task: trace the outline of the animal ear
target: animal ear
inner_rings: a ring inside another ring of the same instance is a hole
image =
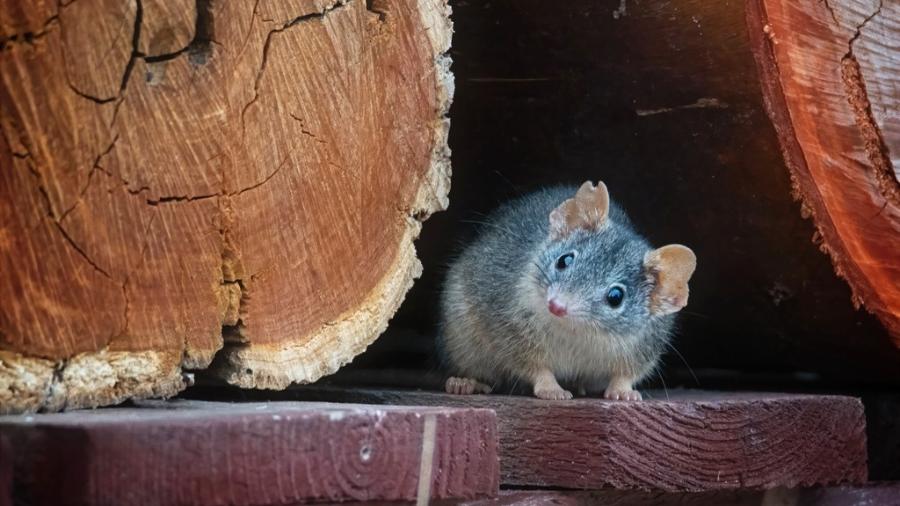
[[[609,194],[604,183],[600,182],[595,186],[590,181],[586,181],[579,189],[574,197],[568,199],[551,212],[549,217],[550,225],[550,237],[554,240],[562,239],[579,229],[591,231],[599,230],[606,224],[609,212]]]
[[[655,285],[651,293],[649,306],[651,314],[658,315],[665,315],[679,311],[687,304],[689,292],[688,282],[696,267],[696,257],[692,250],[685,246],[677,244],[672,244],[647,252],[644,257],[644,267],[647,274],[653,281]]]

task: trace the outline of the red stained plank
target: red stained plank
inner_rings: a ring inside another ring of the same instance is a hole
[[[420,495],[436,499],[485,497],[497,493],[498,483],[496,417],[488,410],[438,408],[381,407],[288,402],[231,404],[194,401],[154,402],[135,408],[121,408],[24,417],[0,417],[0,431],[8,436],[15,457],[17,496],[27,497],[34,505],[85,504],[145,505],[150,504],[201,504],[205,505],[284,504],[313,501],[381,500],[414,500]],[[420,476],[431,477],[420,483]]]
[[[12,494],[13,472],[11,448],[5,435],[0,432],[0,506],[12,506]]]
[[[496,410],[499,421],[502,484],[512,486],[551,487],[590,489],[605,487],[671,491],[698,491],[749,488],[800,487],[844,483],[862,483],[868,477],[864,411],[860,400],[848,397],[754,393],[730,393],[672,390],[668,401],[662,392],[647,392],[657,400],[629,403],[587,399],[551,402],[525,397],[493,395],[460,397],[437,393],[371,390],[344,390],[317,387],[295,390],[292,395],[308,399],[380,404],[421,405],[488,408]]]
[[[846,486],[810,489],[774,489],[765,491],[749,490],[716,491],[693,493],[614,491],[575,492],[569,491],[513,491],[503,492],[496,498],[464,502],[459,506],[541,506],[545,505],[566,506],[596,505],[613,506],[748,506],[781,505],[834,506],[853,506],[864,505],[895,506],[900,505],[900,483],[884,483],[861,486]]]

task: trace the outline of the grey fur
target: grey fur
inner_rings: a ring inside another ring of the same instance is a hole
[[[630,375],[637,382],[653,371],[671,336],[675,315],[653,316],[647,307],[653,281],[644,271],[643,259],[652,246],[636,232],[623,210],[611,201],[608,225],[598,232],[579,231],[560,241],[549,240],[549,215],[560,203],[576,194],[576,187],[558,187],[542,190],[509,202],[488,216],[479,234],[450,266],[441,299],[441,326],[439,344],[443,362],[451,374],[475,379],[490,386],[521,383],[531,384],[535,370],[547,366],[561,383],[584,386],[593,392],[605,386],[614,375]],[[551,280],[583,306],[564,319],[553,316],[547,309],[546,291]],[[614,310],[606,301],[608,286],[620,282],[627,291],[620,308]],[[555,268],[556,259],[569,251],[578,251],[574,263],[563,271]]]

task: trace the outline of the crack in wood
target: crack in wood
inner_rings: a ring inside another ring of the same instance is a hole
[[[65,80],[69,89],[78,96],[85,99],[95,103],[99,105],[103,105],[111,102],[117,99],[118,97],[99,98],[82,91],[77,88],[70,80],[68,73],[64,73]]]
[[[147,251],[150,245],[150,231],[158,214],[154,212],[150,217],[143,231],[144,242],[141,248],[138,262],[132,270],[127,273],[121,287],[124,301],[124,307],[123,324],[121,330],[116,333],[107,340],[107,346],[111,345],[116,340],[127,337],[127,333],[130,321],[130,316],[131,302],[128,293],[128,289],[134,274],[144,263]]]
[[[143,17],[143,7],[142,0],[135,0],[136,4],[134,27],[132,37],[131,54],[128,63],[127,63],[120,83],[119,96],[122,97],[128,85],[133,69],[136,60],[143,56],[139,50],[139,45],[141,33]]]
[[[194,65],[201,65],[207,63],[211,52],[210,46],[214,43],[213,26],[213,16],[211,8],[212,0],[196,0],[196,16],[194,30],[194,35],[187,45],[175,51],[152,55],[139,55],[146,63],[150,64],[170,61],[187,53],[189,62]]]
[[[374,5],[376,0],[366,0],[366,10],[378,16],[380,22],[385,22],[387,15],[387,11],[378,8]]]
[[[125,98],[125,94],[136,60],[145,56],[139,51],[139,47],[143,17],[143,7],[142,0],[135,0],[136,4],[134,27],[132,34],[132,43],[130,56],[123,73],[118,93],[109,127],[113,127],[116,123],[119,110]]]
[[[211,44],[215,43],[214,24],[214,18],[212,8],[212,0],[196,0],[196,18],[194,38],[188,46],[188,58],[189,62],[195,65],[200,65],[204,64],[209,60],[211,53]]]
[[[40,410],[48,409],[52,402],[56,401],[56,396],[54,395],[54,391],[57,386],[64,383],[64,373],[69,363],[69,359],[62,359],[54,364],[51,379],[47,384],[45,391],[45,395],[41,402]],[[68,405],[68,398],[63,396],[61,405],[56,406],[60,411],[64,411]]]
[[[254,190],[260,187],[264,184],[271,180],[274,176],[278,174],[282,168],[286,165],[290,158],[289,153],[278,166],[268,175],[261,181],[248,187],[246,187],[235,192],[226,195],[230,196],[234,196],[242,194],[248,191]]]
[[[242,278],[231,273],[225,273],[229,257],[239,263],[238,256],[229,238],[229,231],[224,214],[221,232],[223,241],[222,261],[223,267],[223,283],[236,283],[241,290],[236,310],[238,317],[235,325],[225,325],[223,321],[222,332],[223,346],[219,353],[247,341],[244,331],[245,327],[242,316],[249,291]],[[285,23],[281,27],[270,30],[267,34],[262,48],[261,63],[253,82],[253,97],[241,110],[240,116],[241,126],[241,138],[243,144],[246,133],[246,113],[259,100],[261,82],[269,60],[269,51],[275,35],[305,22],[317,19],[322,19],[330,13],[347,5],[351,0],[338,0],[338,2],[317,12],[296,17]],[[277,175],[289,160],[289,154],[277,167],[260,182],[230,193],[220,192],[220,196],[229,198],[261,187]],[[252,11],[250,24],[244,46],[248,43],[253,29],[253,20],[257,18],[259,1],[257,0]],[[300,123],[302,133],[311,137],[318,142],[324,142],[305,129],[302,119],[291,113],[291,117]],[[379,14],[379,19],[383,20],[384,16]],[[185,354],[187,350],[185,342]]]
[[[112,151],[120,135],[116,134],[106,149],[96,157],[94,162],[89,172],[87,180],[81,189],[77,198],[74,203],[61,214],[59,221],[63,222],[66,218],[82,201],[93,180],[94,175],[98,170],[110,175],[109,172],[100,168],[100,161]]]
[[[118,100],[115,106],[113,116],[113,124],[117,115],[119,104],[121,103],[125,89],[127,86],[136,59],[144,56],[139,50],[139,44],[143,14],[142,0],[134,0],[136,5],[134,27],[132,33],[132,39],[130,56],[123,72],[118,93],[112,96],[103,98],[95,96],[81,90],[72,83],[67,72],[63,72],[67,85],[76,95],[100,105],[106,104]],[[75,2],[70,2],[69,4],[61,5],[60,8],[68,6]]]
[[[222,196],[222,193],[218,192],[217,193],[198,195],[188,195],[168,196],[160,197],[156,199],[146,199],[147,205],[156,206],[162,204],[184,202],[190,202],[198,200],[203,200]]]
[[[88,256],[86,252],[74,241],[65,229],[62,224],[56,221],[51,218],[51,220],[56,227],[60,232],[66,241],[77,253],[97,271],[107,278],[111,280],[113,279],[107,271],[102,268]]]
[[[260,92],[260,85],[263,75],[268,63],[268,54],[274,35],[305,22],[317,19],[323,19],[330,13],[340,9],[350,4],[354,0],[337,0],[336,3],[324,8],[320,11],[295,17],[278,28],[273,29],[269,31],[264,42],[260,67],[256,75],[254,82],[254,94],[252,99],[242,108],[240,116],[241,120],[241,134],[242,144],[244,141],[246,132],[245,117],[247,112],[252,105],[256,103],[259,98]],[[256,6],[252,15],[256,17]]]
[[[857,26],[854,34],[848,43],[848,51],[844,58],[852,56],[853,50],[853,45],[860,36],[864,27],[874,18],[879,14],[880,14],[883,7],[883,0],[879,0],[879,4],[876,10],[868,16]],[[826,7],[830,8],[826,1]],[[835,14],[831,11],[833,16]]]
[[[829,12],[831,16],[832,19],[836,25],[840,26],[840,24],[838,20],[835,12],[832,6],[830,5],[828,0],[821,0],[825,7]]]
[[[233,192],[226,193],[221,191],[216,193],[192,196],[193,195],[166,196],[155,199],[146,199],[147,204],[153,206],[170,203],[188,202],[219,197],[231,197],[239,195],[249,191],[257,189],[269,181],[286,165],[289,160],[289,155],[286,155],[282,162],[269,174],[260,181],[256,183]]]
[[[294,121],[299,122],[301,134],[305,135],[322,144],[326,144],[326,141],[318,138],[314,133],[306,129],[304,120],[296,115],[292,112],[288,113]]]
[[[890,158],[888,149],[873,113],[861,68],[854,54],[854,45],[861,35],[863,30],[869,22],[881,13],[884,0],[880,0],[877,9],[864,19],[856,28],[854,35],[848,42],[848,49],[841,61],[841,73],[847,96],[848,102],[854,112],[855,120],[863,138],[866,155],[873,168],[881,195],[889,202],[895,206],[900,206],[900,183],[895,176],[894,169]]]
[[[40,30],[36,32],[29,31],[12,34],[6,37],[0,38],[0,52],[7,50],[12,50],[13,47],[20,44],[22,45],[33,46],[37,40],[40,40],[50,32],[51,28],[59,26],[59,15],[55,14],[47,19]]]
[[[62,218],[56,219],[54,212],[52,202],[47,191],[43,185],[43,179],[42,175],[33,164],[34,160],[30,153],[24,158],[29,171],[36,180],[36,186],[45,203],[46,211],[46,217],[56,228],[67,243],[90,265],[98,272],[108,279],[113,279],[107,271],[102,268],[92,259],[87,254],[67,232],[61,222]]]

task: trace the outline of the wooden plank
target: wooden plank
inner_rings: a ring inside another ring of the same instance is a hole
[[[544,505],[569,506],[602,504],[606,506],[716,506],[727,505],[736,506],[793,505],[826,506],[846,506],[866,504],[888,506],[900,506],[900,483],[895,482],[862,486],[846,486],[806,489],[790,489],[715,491],[695,493],[641,492],[631,491],[593,491],[589,492],[557,491],[504,491],[496,498],[463,502],[459,506],[533,506]]]
[[[289,402],[232,404],[181,400],[143,404],[139,407],[0,418],[0,431],[8,436],[15,458],[17,497],[23,497],[28,504],[108,504],[123,505],[172,504],[234,505],[283,504],[312,501],[448,499],[485,497],[497,494],[499,473],[495,414],[485,409],[382,407]]]
[[[558,487],[578,489],[613,488],[673,491],[697,491],[748,488],[799,487],[843,483],[863,483],[868,476],[864,410],[860,400],[851,397],[761,393],[728,393],[682,390],[670,391],[668,400],[663,392],[646,392],[653,399],[643,402],[612,402],[596,399],[549,402],[528,397],[506,396],[456,396],[426,392],[371,390],[346,390],[322,387],[300,387],[289,393],[293,398],[376,404],[491,408],[498,414],[502,484],[510,486]]]
[[[0,432],[0,506],[9,506],[13,505],[12,498],[13,470],[11,448],[6,436]]]

